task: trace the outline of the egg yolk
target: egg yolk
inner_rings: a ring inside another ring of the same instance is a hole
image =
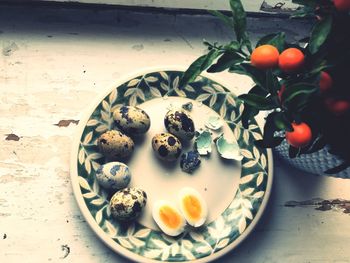
[[[201,205],[198,199],[194,196],[189,195],[183,198],[183,205],[187,214],[194,220],[196,220],[200,219],[201,213]]]
[[[180,217],[176,211],[170,207],[168,206],[164,206],[160,208],[159,214],[162,221],[167,226],[174,229],[178,227],[180,225],[181,221]]]

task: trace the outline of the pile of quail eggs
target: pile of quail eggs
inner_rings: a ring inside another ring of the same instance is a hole
[[[96,172],[96,179],[102,187],[113,194],[110,200],[111,213],[114,218],[121,221],[131,221],[139,217],[147,203],[147,194],[142,189],[135,187],[128,187],[131,180],[131,171],[125,163],[131,156],[135,147],[134,138],[146,133],[149,129],[151,124],[149,115],[143,110],[137,107],[127,106],[121,106],[113,112],[114,128],[100,135],[97,141],[98,149],[104,156],[107,163],[100,166]],[[174,162],[180,159],[180,167],[184,172],[192,173],[200,166],[201,160],[200,156],[209,154],[211,150],[212,138],[208,129],[196,131],[194,123],[189,113],[193,105],[187,102],[181,109],[170,108],[164,118],[164,125],[167,132],[159,133],[154,135],[151,142],[155,154],[161,161]],[[153,218],[163,232],[169,235],[177,235],[182,232],[186,222],[195,227],[201,226],[206,219],[207,209],[204,200],[195,189],[185,188],[180,191],[179,197],[180,211],[175,205],[163,200],[156,202],[153,207]],[[240,150],[236,146],[228,143],[221,136],[216,142],[218,151],[223,158],[231,158],[229,153]],[[206,127],[213,130],[221,129],[220,119],[212,118]],[[183,153],[183,144],[187,144],[195,137],[193,150]],[[168,226],[177,221],[176,231],[169,231]],[[189,215],[189,211],[197,211],[195,217]]]
[[[128,166],[124,163],[119,161],[124,161],[131,156],[135,148],[135,144],[131,136],[144,134],[150,129],[150,119],[147,113],[138,107],[125,106],[121,106],[113,112],[113,116],[115,129],[107,131],[100,136],[97,141],[99,150],[108,162],[100,166],[96,172],[96,178],[99,184],[105,189],[114,193],[110,201],[110,205],[112,216],[118,220],[123,221],[128,221],[135,220],[141,213],[147,202],[147,194],[141,188],[128,188],[131,178],[131,172]]]
[[[135,148],[135,144],[132,138],[146,133],[149,129],[151,124],[149,115],[143,110],[137,107],[127,106],[122,106],[113,111],[113,118],[115,128],[104,133],[98,138],[97,143],[99,150],[104,156],[107,162],[99,167],[96,173],[96,178],[99,184],[105,189],[113,193],[110,202],[110,206],[113,217],[118,220],[125,221],[135,220],[141,213],[147,202],[147,195],[141,188],[128,188],[131,178],[131,172],[129,168],[125,163],[131,156]],[[187,110],[183,109],[171,109],[166,114],[164,120],[164,126],[168,132],[165,132],[154,135],[152,139],[152,147],[157,157],[163,161],[172,162],[177,160],[181,156],[180,166],[185,171],[191,173],[200,165],[200,155],[195,151],[182,154],[182,142],[187,142],[193,139],[195,135],[195,128],[194,123]]]

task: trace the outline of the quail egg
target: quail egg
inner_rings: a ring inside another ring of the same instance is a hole
[[[181,143],[178,138],[173,135],[169,133],[161,133],[155,135],[152,140],[152,147],[158,157],[163,160],[170,161],[175,161],[180,155],[182,150],[182,146]]]
[[[126,133],[130,135],[134,135],[146,133],[150,127],[150,118],[148,114],[143,110],[137,107],[129,106],[122,106],[118,108],[113,112],[113,116],[116,126]]]
[[[166,234],[170,236],[176,236],[180,234],[184,231],[184,229],[186,222],[184,218],[174,204],[164,200],[160,200],[156,202],[155,202],[152,209],[152,216],[154,220],[161,230]]]
[[[127,187],[130,182],[131,178],[131,173],[128,166],[123,163],[119,162],[109,162],[99,167],[96,172],[96,178],[99,184],[106,189],[113,190],[118,190]]]
[[[147,200],[147,196],[145,192],[139,188],[124,188],[126,189],[120,190],[113,195],[110,201],[110,207],[112,216],[117,219],[123,221],[131,221],[136,219],[141,213],[146,204]]]
[[[190,140],[194,137],[195,133],[195,131],[194,122],[186,111],[182,110],[169,110],[166,114],[165,118],[164,119],[164,124],[169,133],[173,134],[179,138],[183,140]]]
[[[199,227],[203,225],[206,220],[208,212],[207,205],[204,199],[197,190],[189,187],[185,187],[180,190],[178,196],[179,206],[182,214],[186,220],[188,224],[194,227]]]
[[[181,155],[180,165],[181,169],[185,172],[190,173],[194,172],[200,165],[201,161],[200,154],[196,151],[190,151]]]
[[[129,157],[132,153],[134,149],[134,143],[132,139],[126,135],[119,131],[115,130],[111,130],[102,134],[98,139],[98,146],[101,153],[107,158],[111,160],[117,160],[120,158],[125,158]]]

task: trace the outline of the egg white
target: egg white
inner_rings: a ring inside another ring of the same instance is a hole
[[[168,201],[162,200],[158,200],[160,201],[157,201],[153,204],[152,213],[153,218],[156,223],[161,230],[166,234],[170,236],[177,236],[183,232],[186,224],[186,222],[184,218],[176,206],[172,203]],[[160,217],[159,213],[160,209],[165,206],[167,206],[173,209],[178,215],[181,221],[180,222],[179,226],[176,228],[171,228],[166,225],[162,220]]]
[[[183,187],[179,192],[178,197],[178,201],[180,209],[181,212],[188,224],[194,227],[198,227],[202,226],[205,222],[207,218],[208,212],[208,210],[206,202],[199,192],[193,188],[187,187]],[[188,194],[197,198],[201,206],[201,211],[199,219],[194,219],[189,216],[186,211],[186,209],[182,201]]]

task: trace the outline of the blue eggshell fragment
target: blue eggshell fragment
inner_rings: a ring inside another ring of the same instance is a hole
[[[196,151],[190,151],[181,155],[180,165],[181,169],[185,172],[190,173],[194,172],[200,165],[201,161],[200,154]]]
[[[223,125],[223,123],[220,117],[218,116],[210,116],[207,120],[205,124],[206,127],[213,130],[219,130]]]
[[[241,156],[239,145],[235,142],[230,143],[221,135],[216,141],[216,146],[219,153],[222,158],[227,159],[241,161],[243,158],[242,154]]]
[[[201,155],[208,155],[212,150],[212,145],[211,147],[212,142],[212,138],[211,134],[208,130],[204,130],[196,133],[195,145],[197,152]]]
[[[182,108],[188,111],[191,111],[193,108],[193,103],[191,102],[189,102],[184,104],[183,103]]]

